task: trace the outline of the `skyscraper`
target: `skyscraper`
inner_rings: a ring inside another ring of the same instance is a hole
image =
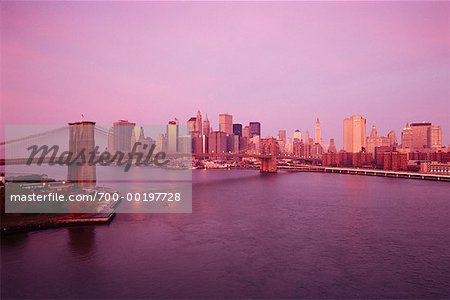
[[[408,122],[405,127],[403,129],[401,135],[401,147],[404,149],[413,147],[413,134],[412,129],[409,124]]]
[[[282,129],[283,130],[279,130],[278,136],[278,140],[286,142],[284,141],[286,141],[287,133],[286,135],[286,130]]]
[[[300,131],[300,130],[297,129],[293,134],[293,138],[294,142],[297,141],[301,141],[302,139],[302,135]]]
[[[234,135],[236,135],[240,137],[242,137],[242,124],[233,124],[233,131]]]
[[[321,128],[319,118],[317,118],[315,126],[315,130],[314,143],[318,143],[318,144],[322,145],[322,143]]]
[[[310,139],[310,135],[308,129],[305,134],[305,144],[308,145],[311,143]]]
[[[193,134],[191,133],[196,131],[196,127],[197,119],[196,117],[191,117],[187,122],[187,129],[188,133]]]
[[[259,136],[261,136],[261,124],[258,122],[251,122],[249,123],[250,133],[250,137]]]
[[[440,126],[432,126],[431,129],[431,147],[434,148],[438,148],[442,147],[442,130]]]
[[[209,153],[211,154],[226,153],[227,151],[227,135],[225,132],[219,131],[214,131],[210,133],[209,144]]]
[[[179,127],[178,121],[175,117],[175,119],[168,122],[167,129],[167,152],[170,153],[174,153],[178,152],[178,147]]]
[[[392,129],[388,134],[387,136],[390,142],[390,147],[397,147],[398,143],[396,134]]]
[[[204,121],[203,122],[203,135],[207,136],[205,137],[209,136],[209,135],[211,131],[210,122],[206,113],[206,117]]]
[[[200,136],[202,133],[202,119],[201,112],[198,110],[196,117],[195,131],[199,133]]]
[[[245,138],[250,138],[250,128],[249,126],[245,126],[243,129],[242,133],[242,137]]]
[[[111,152],[120,151],[126,153],[131,152],[132,142],[132,137],[134,129],[136,123],[131,122],[122,119],[117,121],[113,123],[113,136],[112,134],[114,149],[110,149]]]
[[[365,150],[366,146],[366,119],[358,115],[354,115],[350,117],[345,119],[344,120],[344,151],[352,153],[357,153],[363,150]]]
[[[422,122],[420,123],[413,123],[409,124],[403,129],[402,134],[402,148],[409,148],[418,150],[423,149],[431,148],[432,141],[431,140],[432,128],[432,124],[429,122]]]
[[[367,139],[367,152],[371,153],[375,153],[375,148],[377,147],[390,146],[390,141],[388,137],[380,136],[378,134],[376,124],[375,126],[375,122],[372,126],[371,134],[370,135]]]
[[[335,146],[334,138],[330,138],[330,142],[329,144],[328,151],[326,152],[331,153],[337,153],[337,150]]]
[[[225,113],[223,113],[219,115],[219,131],[225,132],[227,134],[232,134],[233,132],[232,119],[232,115]]]

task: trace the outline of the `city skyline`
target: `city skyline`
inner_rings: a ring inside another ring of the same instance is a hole
[[[279,129],[286,129],[291,134],[297,129],[314,137],[314,121],[319,117],[324,144],[334,137],[337,146],[343,143],[340,123],[344,117],[356,114],[364,116],[369,125],[375,122],[382,136],[393,130],[399,135],[406,123],[428,121],[442,126],[444,145],[450,144],[449,99],[450,42],[446,37],[450,35],[449,3],[362,3],[238,3],[239,9],[227,3],[126,3],[126,12],[122,3],[58,3],[54,2],[26,3],[1,2],[2,70],[2,124],[58,124],[77,119],[81,113],[101,124],[124,118],[142,124],[165,124],[168,118],[175,117],[184,120],[192,116],[189,112],[199,109],[208,113],[213,127],[218,128],[217,119],[210,116],[233,111],[233,120],[241,124],[255,119],[263,124],[263,134],[275,136]]]

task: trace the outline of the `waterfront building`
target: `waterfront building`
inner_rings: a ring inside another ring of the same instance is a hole
[[[175,119],[168,122],[166,133],[167,141],[167,152],[170,153],[174,153],[178,152],[178,148],[179,128],[179,123],[177,119],[175,117]]]
[[[383,170],[398,171],[407,171],[408,169],[408,162],[406,153],[402,153],[397,151],[387,151],[383,153],[384,162],[383,160]]]
[[[195,131],[199,133],[199,135],[202,135],[202,116],[200,111],[198,110],[196,117],[195,130]]]
[[[396,147],[398,146],[398,142],[397,137],[395,131],[391,130],[388,134],[387,136],[389,139],[390,145],[388,145],[392,147]]]
[[[391,143],[389,138],[387,137],[379,136],[377,130],[376,126],[377,125],[373,124],[370,136],[367,139],[367,146],[366,151],[370,153],[374,153],[376,147],[389,146],[390,146]]]
[[[304,144],[302,140],[300,139],[301,140],[295,139],[293,143],[293,152],[294,156],[300,157],[304,157]]]
[[[430,130],[431,130],[430,137],[430,144],[431,148],[435,148],[435,149],[443,147],[442,146],[442,130],[440,126],[432,126]]]
[[[358,115],[354,115],[350,117],[345,119],[344,120],[344,151],[351,153],[357,153],[366,149],[366,119]]]
[[[244,138],[248,138],[252,137],[250,135],[250,128],[249,126],[245,126],[242,131],[242,137]]]
[[[286,142],[284,141],[286,141],[287,133],[286,135],[286,130],[283,129],[279,130],[279,131],[277,139],[280,141]]]
[[[226,153],[227,151],[227,135],[225,132],[219,131],[213,131],[209,136],[209,153],[212,154]]]
[[[330,153],[337,153],[337,150],[335,144],[334,138],[330,138],[330,140],[328,150],[327,152]]]
[[[195,150],[196,145],[193,145],[192,142],[194,141],[191,136],[192,135],[184,135],[178,137],[178,150],[176,150],[180,153],[187,154],[191,154],[193,150],[194,152],[196,149]]]
[[[212,130],[211,129],[210,122],[208,118],[207,113],[205,119],[203,122],[203,135],[207,137],[209,136],[209,135]]]
[[[238,136],[241,137],[242,137],[242,130],[243,132],[242,124],[233,124],[233,134]]]
[[[232,134],[233,132],[233,128],[232,124],[233,124],[232,120],[232,116],[231,114],[223,113],[219,115],[219,131],[224,132],[227,134]]]
[[[313,143],[311,149],[311,157],[315,159],[319,159],[322,158],[323,153],[324,153],[322,145],[319,143]]]
[[[144,155],[148,153],[150,150],[151,144],[152,146],[155,142],[149,137],[145,138],[144,130],[142,126],[135,126],[133,131],[132,133],[131,144],[131,148],[132,150],[136,143],[140,143],[141,144],[136,145],[135,151],[138,153],[143,153]]]
[[[250,138],[254,137],[255,136],[261,136],[261,124],[258,122],[250,122],[249,124],[250,134]]]
[[[295,130],[293,134],[293,138],[294,142],[297,141],[301,141],[302,139],[302,135],[301,131],[297,129],[298,130]]]
[[[315,128],[314,143],[317,143],[321,145],[322,147],[323,141],[322,143],[321,128],[319,119],[318,117],[316,121]]]
[[[167,152],[167,134],[161,133],[163,134],[159,134],[156,140],[155,147],[155,151],[158,152]]]
[[[293,143],[291,139],[290,138],[286,138],[284,151],[286,152],[284,153],[292,154],[293,152]]]
[[[417,150],[431,148],[432,142],[434,142],[436,146],[440,143],[442,143],[441,138],[439,140],[439,134],[441,134],[440,128],[441,127],[437,126],[433,129],[431,128],[435,127],[429,122],[423,122],[419,123],[411,123],[406,125],[402,132],[402,149],[415,149]],[[432,140],[432,134],[433,136],[433,141]]]
[[[420,165],[420,172],[423,173],[439,174],[444,175],[450,175],[450,162],[445,163],[441,163],[434,161],[430,162],[422,162]]]
[[[113,123],[113,133],[111,137],[113,140],[111,144],[113,145],[113,149],[110,149],[110,152],[114,152],[119,151],[127,153],[131,150],[132,140],[131,140],[136,123],[131,122],[122,119],[117,121]]]
[[[191,134],[196,131],[196,125],[197,121],[196,117],[191,117],[187,122],[186,124],[187,128],[187,133]]]

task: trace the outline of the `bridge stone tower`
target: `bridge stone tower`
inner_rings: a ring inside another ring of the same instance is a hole
[[[260,140],[261,167],[260,172],[263,173],[276,173],[277,171],[277,163],[278,149],[278,145],[276,139],[272,137],[268,138],[264,138]]]
[[[75,159],[83,150],[85,158],[85,160],[80,166],[76,163],[68,166],[68,173],[67,180],[75,183],[80,188],[93,188],[96,184],[96,165],[88,165],[89,152],[94,151],[95,147],[95,139],[94,135],[95,129],[95,122],[89,121],[77,122],[69,123],[69,151],[73,154],[72,159]]]

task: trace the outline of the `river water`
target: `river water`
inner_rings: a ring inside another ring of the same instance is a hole
[[[252,170],[195,170],[193,174],[193,205],[191,214],[118,214],[111,224],[107,225],[64,228],[17,234],[1,238],[1,298],[223,298],[228,297],[251,298],[334,298],[338,297],[389,298],[450,298],[450,187],[449,183],[350,175],[282,172],[274,175],[262,175]]]

